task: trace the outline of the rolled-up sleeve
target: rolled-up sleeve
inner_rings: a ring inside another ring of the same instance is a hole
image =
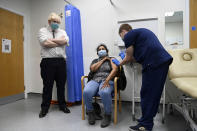
[[[45,28],[41,28],[38,33],[38,39],[41,45],[47,40],[47,30]]]
[[[66,32],[67,31],[63,31],[63,35],[64,35],[67,42],[68,44],[69,42],[69,38]]]
[[[130,31],[125,35],[125,36],[123,40],[125,44],[126,49],[127,48],[131,46],[132,45],[134,45],[138,34],[138,31],[137,33],[135,29],[134,29]]]

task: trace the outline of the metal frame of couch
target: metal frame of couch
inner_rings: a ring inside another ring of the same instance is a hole
[[[180,102],[174,103],[169,103],[168,106],[168,112],[172,112],[173,109],[175,109],[181,113],[184,117],[187,122],[188,126],[190,126],[192,130],[193,131],[197,131],[197,125],[195,121],[197,121],[197,49],[178,49],[174,50],[169,50],[169,52],[172,56],[173,58],[173,62],[170,66],[168,75],[170,80],[182,94],[181,97],[179,97]]]

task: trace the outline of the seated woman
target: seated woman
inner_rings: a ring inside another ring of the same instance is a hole
[[[94,71],[93,79],[87,83],[84,89],[83,94],[84,99],[86,107],[86,109],[88,113],[88,121],[91,125],[95,124],[95,115],[92,104],[92,97],[96,95],[98,93],[100,96],[102,100],[102,102],[104,106],[104,117],[101,123],[101,127],[103,128],[108,126],[110,124],[111,120],[111,113],[112,97],[111,95],[114,89],[113,85],[114,87],[113,79],[115,76],[118,70],[118,67],[113,63],[111,59],[108,55],[108,50],[106,46],[107,45],[101,44],[97,47],[97,56],[98,54],[99,58],[93,60],[91,64],[90,69],[93,73]]]

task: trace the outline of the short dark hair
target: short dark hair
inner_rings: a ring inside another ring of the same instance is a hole
[[[96,50],[98,55],[99,48],[102,46],[105,48],[107,53],[108,53],[108,49],[106,45],[103,43],[102,43],[98,45]]]
[[[124,30],[128,31],[132,30],[132,27],[128,24],[122,24],[119,29],[119,34]]]

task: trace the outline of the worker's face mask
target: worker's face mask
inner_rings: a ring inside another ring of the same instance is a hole
[[[122,32],[120,34],[121,39],[124,40],[124,36],[125,34],[126,33]]]
[[[107,54],[106,50],[101,50],[99,51],[98,52],[98,56],[101,57],[107,56]]]
[[[59,28],[59,24],[56,22],[51,22],[51,26],[52,30],[55,30]]]
[[[124,36],[127,34],[127,31],[123,31],[119,34],[122,40],[124,40]]]

